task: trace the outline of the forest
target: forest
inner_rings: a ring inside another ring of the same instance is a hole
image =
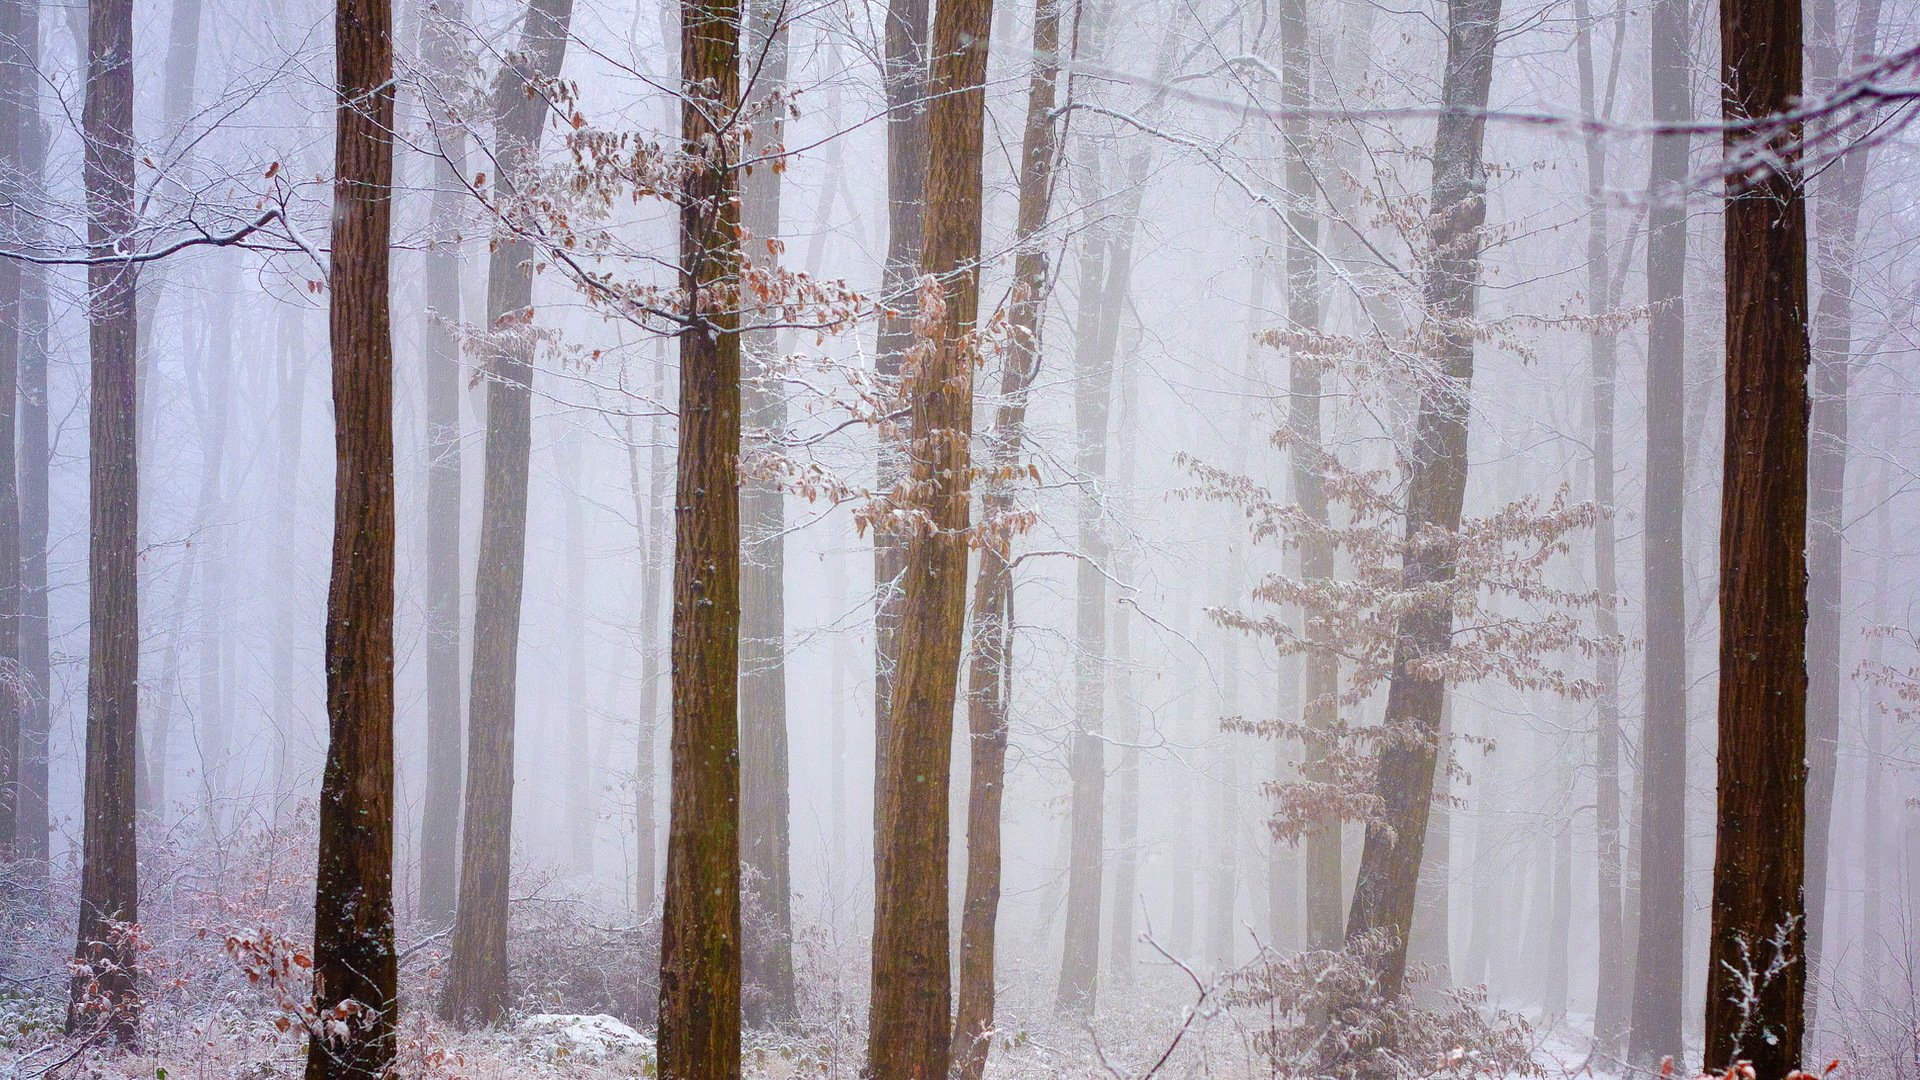
[[[1920,423],[1920,208],[1920,0],[0,0],[0,1079],[1095,1080],[1920,1080]]]

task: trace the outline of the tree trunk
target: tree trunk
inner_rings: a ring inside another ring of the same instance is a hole
[[[1861,200],[1872,147],[1864,140],[1823,172],[1814,193],[1815,258],[1820,286],[1812,321],[1813,391],[1809,448],[1809,491],[1807,551],[1809,615],[1808,638],[1806,901],[1809,981],[1821,985],[1828,927],[1829,866],[1843,686],[1848,676],[1843,652],[1845,485],[1849,452],[1849,386],[1851,370],[1854,272]],[[1840,47],[1835,0],[1813,0],[1808,6],[1807,66],[1812,97],[1830,96],[1840,73]],[[1875,48],[1881,4],[1867,0],[1858,5],[1848,56],[1861,58]],[[1810,1039],[1816,1035],[1817,995],[1808,995],[1806,1031]]]
[[[498,1023],[510,1005],[506,949],[514,772],[515,699],[524,566],[532,394],[532,251],[528,243],[501,232],[490,255],[487,302],[489,368],[485,474],[476,578],[473,650],[470,680],[468,756],[458,906],[452,943],[451,972],[439,1007],[443,1017],[457,1023]],[[493,93],[497,170],[494,177],[495,203],[504,210],[516,197],[520,173],[536,160],[548,110],[546,99],[531,87],[559,74],[564,58],[573,0],[533,0],[528,6],[514,63],[500,71]]]
[[[561,829],[566,838],[570,873],[591,878],[594,868],[594,841],[597,825],[593,796],[592,714],[586,689],[587,642],[586,625],[591,602],[587,582],[587,526],[584,513],[588,495],[583,483],[582,433],[570,429],[561,434],[557,451],[565,537],[563,610],[568,613],[565,631],[566,670],[565,695],[557,704],[566,727],[566,794]]]
[[[390,0],[341,0],[337,8],[336,211],[333,218],[329,308],[337,469],[332,565],[326,628],[327,700],[330,736],[321,793],[315,915],[314,1005],[322,1024],[355,1001],[362,1011],[345,1013],[345,1038],[320,1026],[312,1032],[306,1066],[306,1080],[379,1079],[392,1069],[398,988],[393,926],[395,498],[394,492],[392,342],[389,310],[394,111],[392,19]]]
[[[1760,135],[1780,165],[1763,176],[1730,178],[1725,214],[1726,290],[1726,425],[1721,537],[1718,799],[1711,945],[1707,981],[1707,1067],[1716,1070],[1750,1060],[1759,1080],[1784,1080],[1800,1062],[1806,966],[1803,879],[1806,834],[1807,586],[1805,552],[1808,487],[1808,363],[1805,207],[1794,141],[1801,135],[1797,126]],[[1722,8],[1723,104],[1728,155],[1752,148],[1754,135],[1738,125],[1794,107],[1801,91],[1801,13],[1799,0],[1769,0]],[[1740,980],[1750,964],[1764,972],[1777,955],[1787,963],[1761,980],[1749,1001]]]
[[[0,257],[0,664],[6,672],[8,685],[0,688],[0,864],[15,861],[21,770],[22,722],[28,695],[15,688],[16,672],[23,672],[20,625],[22,591],[21,526],[16,436],[21,349],[23,262]],[[34,82],[20,34],[25,21],[25,0],[0,0],[0,229],[9,237],[18,236],[21,218],[22,145],[28,123],[23,101]]]
[[[681,9],[682,149],[688,160],[680,206],[680,280],[689,316],[700,324],[680,334],[680,435],[677,473],[672,678],[671,801],[661,953],[658,1048],[659,1074],[677,1080],[731,1080],[740,1076],[741,954],[739,698],[741,358],[738,311],[714,300],[737,282],[743,270],[735,164],[726,157],[730,134],[712,120],[737,114],[740,98],[739,8],[735,0],[683,0]]]
[[[465,128],[430,96],[429,118],[437,137],[432,168],[433,188],[429,226],[431,241],[424,259],[425,318],[422,380],[427,430],[426,524],[428,548],[424,637],[426,641],[426,776],[420,840],[420,912],[424,925],[437,929],[452,924],[456,910],[462,781],[461,616],[460,577],[462,566],[461,519],[462,463],[461,398],[465,377],[458,338],[461,321],[461,244],[467,147]],[[421,4],[424,58],[434,78],[455,79],[459,57],[454,28],[467,17],[465,0],[440,0]]]
[[[1282,143],[1289,240],[1286,251],[1288,329],[1308,335],[1320,329],[1318,260],[1319,224],[1310,159],[1315,152],[1304,114],[1312,105],[1308,27],[1304,0],[1286,0],[1280,8]],[[1310,521],[1323,527],[1328,520],[1321,427],[1322,395],[1320,361],[1295,349],[1289,365],[1289,453],[1295,502]],[[1305,834],[1306,938],[1308,949],[1336,949],[1341,938],[1342,832],[1340,820],[1316,822]],[[1331,629],[1323,619],[1306,619],[1303,720],[1307,729],[1305,778],[1322,784],[1330,779],[1323,764],[1331,747],[1326,738],[1312,733],[1329,731],[1337,720],[1339,656],[1331,646]],[[1331,542],[1312,532],[1300,545],[1300,577],[1309,584],[1330,579],[1335,556]]]
[[[1422,989],[1427,1000],[1444,1000],[1444,991],[1453,985],[1450,926],[1451,870],[1452,775],[1444,763],[1436,768],[1434,804],[1430,814],[1416,895],[1416,905],[1408,949],[1410,962],[1426,968]],[[1454,695],[1449,692],[1442,707],[1439,746],[1445,750],[1452,744]]]
[[[48,750],[51,722],[52,683],[48,579],[50,456],[50,419],[48,389],[50,306],[48,269],[27,266],[21,285],[19,406],[21,543],[23,566],[20,634],[20,653],[29,694],[20,729],[16,848],[29,889],[45,897],[51,850]],[[26,197],[38,204],[43,194],[48,135],[35,92],[28,97],[21,151]],[[19,38],[25,43],[29,64],[39,64],[40,10],[39,0],[24,0]],[[23,242],[31,244],[42,231],[29,221],[23,231]]]
[[[134,946],[122,929],[139,920],[135,817],[139,629],[135,351],[136,336],[135,275],[133,264],[102,261],[88,266],[91,373],[89,421],[89,666],[81,898],[75,960],[92,970],[74,977],[67,1025],[69,1034],[101,1025],[125,1046],[137,1041],[139,1022]],[[88,4],[84,168],[90,253],[98,259],[112,254],[134,228],[133,83],[132,0],[91,0]]]
[[[954,711],[964,622],[969,519],[973,349],[968,342],[978,314],[985,75],[991,29],[992,0],[943,1],[934,28],[927,130],[930,167],[922,246],[922,272],[933,277],[943,308],[921,355],[912,362],[904,380],[911,424],[905,451],[912,483],[912,507],[924,516],[907,541],[899,632],[899,659],[890,710],[877,859],[868,1076],[888,1080],[945,1080],[952,1043],[949,970],[949,792]]]
[[[652,914],[658,893],[657,868],[656,776],[659,687],[661,560],[667,518],[663,495],[665,467],[663,426],[657,419],[650,424],[651,458],[646,487],[641,484],[639,448],[630,425],[628,432],[629,487],[633,501],[641,568],[640,643],[640,675],[635,788],[635,852],[634,911],[642,921]],[[664,388],[666,360],[663,354],[655,364]]]
[[[1566,1014],[1569,1002],[1569,956],[1571,943],[1573,822],[1570,816],[1558,822],[1552,846],[1552,891],[1543,1012],[1547,1017],[1561,1017]],[[1573,777],[1568,750],[1562,749],[1558,754],[1558,796],[1569,806],[1572,801]]]
[[[884,67],[887,119],[888,244],[881,288],[887,307],[879,319],[876,344],[876,374],[883,387],[898,387],[914,339],[911,285],[920,272],[929,161],[927,88],[930,0],[888,0],[884,38]],[[907,538],[896,531],[876,526],[874,537],[875,670],[875,750],[874,835],[882,833],[893,687],[896,683]],[[896,433],[881,429],[875,490],[890,493],[907,480],[907,463]],[[879,874],[879,844],[874,849],[876,882]]]
[[[277,415],[279,443],[278,481],[275,496],[275,518],[287,542],[278,545],[274,557],[280,582],[289,586],[297,579],[293,538],[299,534],[299,502],[297,496],[303,438],[303,414],[306,385],[306,361],[301,311],[291,305],[282,305],[276,353]],[[305,734],[306,721],[295,703],[295,665],[293,645],[297,607],[282,596],[272,636],[273,712],[276,728],[276,779],[275,822],[285,826],[296,804],[291,747],[296,734]]]
[[[967,708],[970,756],[966,876],[959,955],[960,969],[952,1051],[954,1075],[961,1080],[981,1080],[987,1060],[994,1017],[996,928],[1001,886],[1001,821],[1011,696],[1013,576],[1009,560],[1011,537],[1001,537],[982,547],[976,578]],[[990,523],[1016,510],[1011,477],[1018,470],[1024,445],[1027,398],[1041,359],[1042,331],[1049,283],[1049,258],[1041,234],[1047,222],[1057,153],[1054,113],[1059,67],[1061,9],[1058,0],[1036,0],[1032,51],[1036,62],[1030,80],[1022,147],[1015,243],[1014,291],[1009,313],[1011,333],[1001,380],[1001,397],[987,451],[989,462],[981,515]]]
[[[1432,249],[1425,258],[1424,307],[1435,341],[1431,358],[1442,379],[1426,382],[1421,391],[1407,484],[1405,586],[1416,587],[1448,584],[1455,573],[1449,538],[1459,529],[1466,478],[1469,407],[1474,360],[1473,320],[1476,316],[1486,181],[1482,163],[1485,118],[1502,0],[1450,0],[1447,57],[1434,147],[1431,209]],[[1348,941],[1383,930],[1393,938],[1376,971],[1380,995],[1395,1000],[1404,988],[1406,953],[1433,789],[1445,685],[1412,673],[1416,662],[1447,651],[1453,627],[1451,609],[1424,607],[1401,616],[1385,711],[1386,723],[1403,736],[1386,741],[1379,752],[1377,787],[1386,823],[1368,826],[1347,926]],[[1430,530],[1437,530],[1447,539],[1425,540]]]
[[[1683,527],[1685,495],[1685,317],[1687,136],[1665,135],[1652,139],[1648,206],[1647,299],[1652,312],[1648,327],[1646,408],[1648,472],[1644,508],[1645,695],[1640,753],[1642,792],[1637,955],[1628,1057],[1637,1068],[1656,1068],[1663,1058],[1682,1054],[1686,744],[1686,608]],[[1654,123],[1678,123],[1692,119],[1687,0],[1651,0],[1651,102]]]
[[[792,953],[789,766],[786,688],[784,494],[774,474],[758,471],[743,481],[741,500],[743,535],[741,595],[741,844],[754,906],[768,925],[768,940],[747,954],[747,982],[760,992],[746,1000],[746,1022],[753,1027],[790,1024],[797,1016]],[[751,81],[745,109],[752,130],[748,153],[759,162],[749,167],[741,184],[743,224],[750,238],[745,255],[756,269],[769,274],[779,267],[778,240],[781,229],[781,162],[787,87],[789,14],[785,0],[749,0],[747,7],[747,76]],[[758,448],[776,448],[788,425],[785,392],[779,380],[780,333],[765,328],[743,334],[746,374],[742,389],[747,456]]]

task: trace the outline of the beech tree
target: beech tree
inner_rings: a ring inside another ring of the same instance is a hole
[[[928,187],[921,251],[924,280],[916,346],[907,360],[903,393],[911,418],[905,452],[913,523],[905,559],[898,662],[891,697],[876,859],[873,965],[869,1012],[868,1074],[909,1080],[939,1080],[948,1074],[952,1037],[948,910],[949,791],[953,718],[965,617],[975,325],[978,314],[985,73],[992,22],[992,0],[954,0],[939,7],[933,29],[927,129]]]
[[[681,7],[681,145],[687,161],[681,180],[679,275],[686,325],[680,334],[679,438],[675,505],[671,793],[660,967],[658,1060],[660,1076],[698,1080],[740,1076],[741,976],[740,790],[739,733],[741,349],[738,290],[743,268],[733,122],[740,104],[740,9],[735,0],[683,0]]]
[[[138,491],[135,262],[121,257],[134,224],[133,38],[132,0],[90,0],[87,9],[84,179],[88,214],[88,315],[91,370],[89,420],[89,623],[84,828],[79,926],[67,1024],[69,1034],[101,1026],[123,1045],[136,1043],[140,1028],[136,949],[130,928],[139,921],[135,791],[139,668]]]
[[[328,286],[337,469],[332,562],[327,611],[326,653],[329,742],[321,795],[319,856],[314,909],[313,1020],[306,1065],[307,1080],[387,1077],[392,1069],[398,984],[393,915],[395,502],[393,468],[393,351],[389,306],[394,102],[391,0],[341,0],[336,9],[335,207]]]
[[[497,1023],[511,1002],[507,965],[508,888],[510,879],[516,682],[524,576],[534,350],[532,292],[534,248],[512,230],[502,230],[490,253],[487,301],[487,458],[476,581],[466,787],[458,909],[453,938],[452,972],[439,1006],[449,1020]],[[564,61],[573,0],[528,0],[518,48],[493,87],[494,154],[493,199],[507,207],[518,197],[523,174],[534,164],[550,109],[542,84],[556,78]]]

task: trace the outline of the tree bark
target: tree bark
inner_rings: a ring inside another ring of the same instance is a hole
[[[978,314],[985,80],[993,0],[950,0],[941,4],[934,27],[927,130],[930,168],[921,252],[923,272],[934,281],[942,311],[904,377],[911,424],[906,451],[914,506],[925,518],[908,537],[899,628],[899,659],[890,710],[877,859],[868,1075],[886,1080],[945,1080],[952,1041],[949,970],[949,792],[954,712],[965,612],[974,351],[968,340]]]
[[[1685,200],[1689,145],[1687,136],[1669,134],[1651,140],[1646,285],[1651,314],[1648,328],[1646,408],[1647,418],[1644,563],[1645,651],[1644,707],[1640,754],[1642,796],[1636,963],[1628,1058],[1638,1068],[1656,1068],[1662,1059],[1681,1055],[1683,1009],[1687,634],[1683,529],[1685,494],[1685,281],[1687,244]],[[1687,0],[1651,0],[1651,104],[1654,123],[1680,123],[1692,118]]]
[[[1009,560],[1011,536],[982,547],[974,589],[974,621],[967,704],[970,757],[966,878],[959,955],[960,970],[952,1052],[954,1075],[961,1080],[981,1080],[987,1060],[995,1006],[995,946],[1001,883],[1001,808],[1004,791],[1012,676],[1013,572]],[[1036,0],[1032,48],[1035,64],[1030,80],[1020,162],[1013,296],[1009,308],[1010,339],[1001,379],[1001,396],[987,450],[989,462],[982,507],[983,520],[991,522],[1015,510],[1012,480],[1022,456],[1028,395],[1041,360],[1042,331],[1049,284],[1049,257],[1040,235],[1047,224],[1057,152],[1054,112],[1059,69],[1061,16],[1059,0]]]
[[[746,980],[761,992],[747,999],[747,1023],[754,1027],[789,1025],[797,1016],[792,953],[789,768],[786,683],[784,493],[773,474],[748,475],[742,485],[741,676],[742,780],[741,843],[753,902],[770,929],[765,948],[748,951]],[[748,154],[758,160],[741,180],[743,223],[750,238],[745,256],[755,268],[770,273],[778,268],[781,215],[781,161],[788,75],[788,6],[785,0],[749,0],[747,7],[747,114],[751,128]],[[742,334],[747,377],[742,388],[746,440],[742,453],[777,444],[787,425],[786,399],[779,377],[780,334],[763,328]]]
[[[395,498],[394,491],[392,341],[389,308],[394,106],[391,0],[340,0],[336,10],[337,77],[336,172],[329,307],[337,468],[332,565],[326,629],[327,698],[330,736],[320,801],[320,838],[315,910],[314,1004],[320,1024],[310,1037],[306,1080],[387,1077],[393,1065],[398,988],[393,926]],[[344,1010],[344,1039],[323,1025]]]
[[[438,151],[432,163],[433,191],[423,277],[426,305],[422,380],[427,431],[426,522],[428,548],[424,637],[426,641],[426,777],[420,839],[420,914],[426,927],[450,926],[456,913],[462,784],[461,616],[460,575],[462,567],[461,518],[462,463],[461,398],[465,376],[457,335],[461,320],[461,234],[467,147],[465,128],[430,96],[428,106]],[[466,17],[465,0],[442,0],[421,5],[424,58],[434,78],[455,79],[460,55],[452,28]]]
[[[91,373],[89,420],[89,667],[81,898],[75,960],[92,970],[74,977],[67,1026],[70,1034],[102,1024],[123,1046],[137,1042],[139,1020],[134,947],[123,928],[138,921],[135,790],[139,650],[135,266],[101,261],[88,266]],[[87,11],[84,182],[88,212],[89,251],[96,258],[112,255],[134,228],[132,0],[90,0]]]
[[[661,954],[658,1052],[659,1074],[677,1080],[729,1080],[740,1077],[741,918],[739,802],[740,484],[738,461],[742,430],[740,315],[725,295],[740,281],[742,258],[735,164],[725,157],[729,133],[715,126],[716,118],[733,117],[740,103],[739,7],[736,0],[684,0],[681,7],[682,144],[689,163],[681,190],[680,277],[689,316],[700,324],[680,334],[680,390],[672,657],[672,787]]]
[[[1750,1060],[1759,1080],[1785,1080],[1801,1059],[1806,974],[1804,885],[1807,779],[1807,623],[1808,375],[1806,219],[1795,141],[1801,134],[1798,126],[1760,134],[1779,164],[1757,179],[1743,174],[1730,179],[1725,215],[1726,288],[1726,424],[1721,536],[1718,798],[1712,932],[1707,982],[1707,1068],[1722,1069]],[[1728,155],[1752,149],[1756,134],[1740,125],[1793,108],[1801,91],[1801,8],[1799,0],[1726,5],[1721,12],[1723,107]],[[1739,979],[1750,965],[1765,973],[1749,998]],[[1787,961],[1778,973],[1767,970],[1776,955]]]
[[[1421,390],[1407,484],[1405,585],[1413,587],[1445,584],[1453,578],[1452,538],[1459,528],[1467,469],[1468,424],[1486,187],[1483,159],[1485,116],[1501,9],[1501,0],[1450,0],[1447,56],[1434,146],[1431,209],[1432,246],[1424,268],[1424,308],[1434,343],[1430,356],[1441,379],[1426,381]],[[1378,993],[1392,1001],[1404,990],[1407,945],[1434,783],[1445,687],[1439,680],[1415,676],[1411,666],[1450,647],[1452,610],[1425,606],[1401,616],[1385,712],[1386,722],[1396,732],[1379,751],[1377,785],[1386,823],[1368,826],[1347,925],[1348,941],[1383,930],[1394,939],[1375,970]]]
[[[475,592],[475,609],[468,712],[469,731],[461,865],[450,974],[440,1005],[441,1016],[453,1022],[494,1024],[503,1018],[511,1002],[506,951],[514,774],[515,697],[524,570],[533,373],[532,247],[502,230],[496,237],[489,261],[487,311],[489,335],[486,454]],[[536,159],[550,106],[536,84],[557,77],[564,60],[573,0],[530,0],[515,61],[499,73],[493,92],[497,169],[494,179],[496,208],[506,212],[518,193],[519,174]]]

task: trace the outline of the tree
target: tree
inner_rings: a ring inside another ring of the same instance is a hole
[[[1059,145],[1054,112],[1060,67],[1061,15],[1059,0],[1035,0],[1032,50],[1036,62],[1030,80],[1020,162],[1013,297],[1009,312],[1010,331],[1001,376],[1001,396],[990,437],[981,515],[991,534],[982,546],[974,587],[974,619],[967,708],[970,759],[966,867],[952,1055],[958,1080],[980,1080],[985,1070],[994,1022],[996,930],[1001,886],[1001,810],[1004,791],[1011,692],[1014,579],[1009,554],[1018,511],[1012,481],[1019,468],[1025,435],[1028,396],[1041,360],[1042,329],[1049,286],[1049,257],[1041,235],[1047,221]]]
[[[1618,334],[1603,321],[1612,314],[1616,301],[1611,268],[1611,232],[1607,198],[1607,145],[1596,130],[1583,138],[1588,213],[1587,272],[1588,315],[1596,322],[1588,334],[1593,426],[1591,473],[1593,500],[1600,511],[1594,535],[1594,582],[1601,599],[1596,611],[1596,632],[1607,639],[1618,636],[1614,474]],[[1596,913],[1597,980],[1594,1031],[1599,1053],[1612,1058],[1623,1053],[1629,997],[1626,928],[1623,916],[1620,771],[1619,657],[1609,650],[1597,658],[1596,680],[1600,688],[1595,719]],[[1603,119],[1611,115],[1621,42],[1617,14],[1614,61],[1608,68],[1605,106],[1600,104],[1594,58],[1592,17],[1586,0],[1576,0],[1575,13],[1579,37],[1576,57],[1583,115]]]
[[[16,259],[0,259],[0,862],[14,862],[21,779],[22,721],[31,689],[25,685],[21,652],[21,525],[16,438],[22,334],[23,265]],[[33,79],[20,35],[25,22],[24,0],[0,0],[0,227],[8,236],[17,235],[21,212],[22,147],[28,125],[24,104]]]
[[[114,257],[134,228],[132,0],[90,0],[87,9],[84,182],[88,215],[88,307],[91,363],[89,419],[89,652],[82,878],[76,960],[67,1024],[70,1033],[102,1026],[124,1046],[138,1041],[135,940],[130,931],[139,918],[135,818],[139,630],[135,263]]]
[[[387,1077],[393,1064],[398,961],[393,930],[395,497],[394,493],[392,341],[389,309],[394,107],[391,0],[341,0],[336,8],[336,162],[329,305],[337,470],[326,640],[329,742],[320,800],[320,836],[314,924],[314,1020],[306,1066],[307,1080]]]
[[[496,1023],[510,1004],[506,950],[512,811],[516,677],[524,568],[534,352],[532,290],[534,248],[516,232],[503,228],[490,253],[487,301],[488,357],[486,460],[476,578],[473,653],[471,661],[468,754],[458,909],[452,943],[452,970],[440,1004],[440,1013],[450,1021]],[[493,181],[496,210],[512,215],[524,173],[534,165],[550,108],[542,87],[557,77],[564,59],[573,0],[529,0],[518,47],[496,79],[492,100],[495,140]]]
[[[742,486],[743,543],[741,595],[742,850],[756,904],[771,928],[766,947],[749,953],[749,980],[764,991],[747,1002],[749,1024],[789,1024],[797,1014],[792,955],[792,933],[785,619],[784,491],[771,475],[751,475]],[[756,160],[741,183],[743,224],[751,240],[746,257],[760,270],[778,267],[784,118],[787,110],[788,5],[785,0],[748,0],[746,29],[751,82],[745,105],[750,124],[749,155]],[[786,403],[778,369],[780,345],[778,330],[760,329],[743,334],[746,368],[742,391],[747,441],[742,454],[777,443],[787,426]]]
[[[1475,350],[1471,325],[1476,314],[1486,205],[1483,151],[1487,104],[1501,8],[1501,0],[1448,0],[1449,25],[1441,104],[1433,151],[1429,250],[1425,256],[1423,292],[1431,363],[1441,378],[1422,381],[1405,499],[1406,552],[1402,575],[1408,589],[1452,583],[1466,477],[1469,402]],[[1392,940],[1373,964],[1380,996],[1396,1000],[1404,987],[1406,952],[1434,783],[1445,684],[1419,669],[1419,664],[1448,650],[1453,632],[1451,606],[1421,605],[1400,616],[1384,711],[1390,735],[1380,743],[1375,783],[1383,820],[1368,824],[1346,929],[1349,945],[1384,931]]]
[[[928,187],[922,246],[922,340],[909,358],[904,380],[911,425],[906,448],[914,525],[907,542],[898,662],[890,706],[877,865],[867,1076],[890,1080],[944,1080],[951,1051],[948,908],[949,792],[953,719],[964,621],[969,512],[973,344],[978,307],[985,75],[992,21],[992,0],[953,0],[940,5],[934,26],[927,129]]]
[[[459,351],[462,188],[467,162],[467,134],[444,104],[448,88],[428,94],[430,124],[437,139],[432,166],[433,190],[430,218],[432,242],[424,258],[423,277],[426,304],[423,383],[427,432],[426,523],[429,549],[425,625],[427,664],[426,780],[420,834],[420,912],[428,926],[451,925],[456,913],[462,776],[460,599],[462,450],[460,408],[465,377]],[[434,79],[455,79],[459,52],[454,29],[466,14],[464,0],[441,0],[420,5],[424,59]]]
[[[898,386],[914,336],[913,316],[903,310],[920,267],[928,165],[927,50],[931,0],[888,0],[883,38],[883,70],[887,109],[888,248],[883,266],[882,292],[887,304],[879,319],[876,342],[876,375],[884,386]],[[907,538],[877,524],[874,535],[875,643],[875,836],[886,827],[880,815],[884,804],[892,697],[899,654],[899,623]],[[896,439],[883,428],[877,464],[876,490],[890,493],[905,482],[907,469]],[[879,854],[877,844],[874,852],[877,879]]]
[[[1309,334],[1320,330],[1318,257],[1319,225],[1310,160],[1313,152],[1304,112],[1313,104],[1305,0],[1289,0],[1280,7],[1281,104],[1285,111],[1281,131],[1288,239],[1286,250],[1286,314],[1290,330]],[[1321,428],[1322,392],[1319,359],[1296,348],[1289,361],[1289,453],[1295,497],[1308,520],[1321,525],[1328,523]],[[1326,621],[1309,618],[1305,627],[1304,704],[1306,776],[1310,781],[1327,782],[1328,733],[1337,721],[1339,662]],[[1337,948],[1341,937],[1340,909],[1343,889],[1341,823],[1337,816],[1315,824],[1305,836],[1306,940],[1309,949]],[[1334,545],[1316,531],[1299,548],[1301,578],[1309,583],[1325,581],[1333,574]]]
[[[20,654],[29,695],[19,731],[16,854],[25,864],[29,883],[44,890],[48,869],[51,833],[48,800],[48,743],[51,725],[50,689],[52,684],[48,587],[50,461],[48,382],[49,277],[44,267],[24,268],[20,309],[19,437],[21,544],[23,563],[20,632]],[[26,188],[22,197],[38,200],[43,192],[48,137],[35,91],[27,100],[20,158]],[[19,34],[29,65],[37,65],[41,9],[38,0],[24,0]],[[40,230],[26,221],[22,239],[37,238]]]
[[[741,102],[738,0],[683,0],[681,7],[682,150],[686,158],[680,195],[680,282],[688,324],[681,334],[672,653],[671,801],[661,952],[658,1055],[660,1076],[686,1080],[740,1076],[741,960],[739,769],[740,508],[738,455],[742,430],[740,314],[730,297],[743,271],[732,121]]]
[[[1725,146],[1731,168],[1725,205],[1726,421],[1721,533],[1718,804],[1706,1023],[1706,1068],[1717,1070],[1750,1061],[1759,1080],[1783,1080],[1796,1070],[1802,1048],[1806,921],[1803,893],[1806,833],[1808,389],[1807,231],[1802,179],[1795,149],[1801,127],[1771,120],[1796,105],[1801,93],[1801,6],[1798,0],[1723,5],[1720,22]]]
[[[1650,319],[1647,343],[1647,413],[1644,564],[1645,650],[1644,707],[1640,754],[1642,800],[1638,857],[1639,913],[1628,1055],[1632,1064],[1646,1069],[1682,1052],[1687,641],[1683,537],[1685,497],[1685,282],[1687,243],[1685,205],[1689,145],[1686,135],[1669,134],[1651,140],[1646,283]],[[1651,0],[1651,104],[1654,123],[1680,123],[1692,119],[1687,0]]]

